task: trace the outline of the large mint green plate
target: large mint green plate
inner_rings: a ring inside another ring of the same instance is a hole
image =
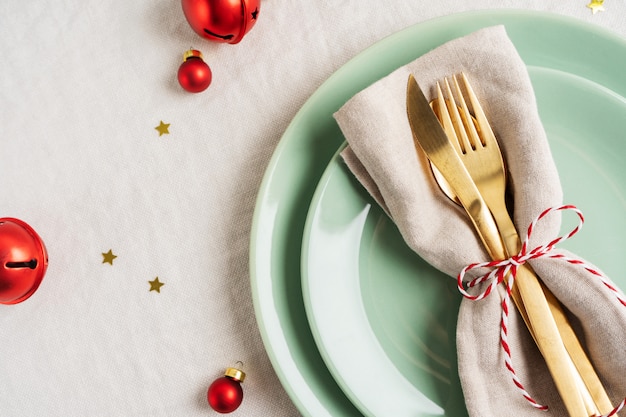
[[[466,415],[457,371],[455,342],[456,320],[461,297],[455,290],[455,281],[431,267],[408,248],[394,225],[354,178],[337,154],[323,175],[313,198],[305,227],[302,249],[302,282],[305,306],[314,337],[327,366],[348,397],[365,415],[374,417],[458,416]],[[600,267],[622,287],[626,288],[621,252],[626,246],[626,182],[621,155],[626,149],[626,99],[590,81],[564,72],[531,66],[529,70],[535,91],[540,112],[562,180],[566,202],[577,205],[586,214],[585,230],[563,245]],[[564,218],[564,227],[575,227],[577,217]]]
[[[263,340],[273,366],[290,397],[303,415],[317,417],[362,416],[363,412],[353,404],[332,375],[318,349],[306,316],[301,283],[301,245],[307,212],[317,184],[334,153],[344,140],[332,117],[333,113],[350,97],[373,82],[442,43],[486,26],[503,23],[524,61],[529,65],[568,72],[613,91],[617,95],[626,97],[626,81],[623,77],[623,70],[626,66],[626,44],[622,39],[596,27],[571,19],[545,13],[508,11],[485,11],[454,15],[426,22],[406,29],[379,42],[357,56],[330,77],[310,98],[293,120],[280,142],[270,162],[259,192],[252,229],[250,262],[252,294],[257,319]],[[618,159],[624,148],[613,157]]]

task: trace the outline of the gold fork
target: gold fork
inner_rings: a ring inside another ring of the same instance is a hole
[[[502,155],[490,125],[466,76],[462,73],[461,77],[474,114],[472,117],[456,76],[453,78],[458,106],[447,78],[444,83],[447,99],[445,100],[439,84],[437,84],[437,100],[432,104],[443,126],[494,217],[507,252],[508,256],[518,253],[521,247],[521,243],[514,225],[508,213],[505,202],[506,179]],[[560,303],[544,284],[538,281],[544,293],[564,344],[571,359],[571,366],[575,366],[580,378],[579,387],[589,414],[609,413],[613,407],[591,363],[571,326]],[[533,337],[537,338],[518,288],[514,285],[512,297]],[[454,194],[441,177],[436,175],[437,180],[446,194],[454,200]],[[524,268],[519,270],[528,279],[533,279],[534,273],[531,268]]]

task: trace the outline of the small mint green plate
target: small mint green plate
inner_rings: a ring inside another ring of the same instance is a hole
[[[623,77],[623,70],[626,66],[626,42],[617,36],[591,25],[557,15],[525,11],[502,10],[476,12],[453,15],[418,24],[382,40],[358,55],[331,76],[310,98],[298,113],[284,134],[268,166],[259,193],[253,221],[250,255],[251,285],[256,316],[265,347],[279,378],[293,401],[303,415],[314,417],[364,416],[362,407],[356,407],[329,370],[318,348],[306,315],[301,280],[301,244],[309,205],[322,174],[338,148],[345,141],[331,115],[348,99],[373,82],[442,43],[486,26],[503,23],[524,61],[530,66],[564,71],[607,89],[608,94],[626,97],[626,81]],[[424,390],[424,396],[439,407],[445,391],[445,385],[439,398]],[[462,396],[457,392],[457,398],[450,397],[459,410],[458,417],[464,414]],[[576,130],[577,127],[557,126],[565,142],[567,129]],[[623,145],[613,154],[613,160],[618,161],[625,150]],[[589,156],[577,154],[575,146],[569,151],[581,161]],[[578,178],[579,184],[588,186],[592,179]],[[581,116],[579,125],[594,122]],[[569,160],[557,162],[560,167],[567,163],[576,164]],[[619,239],[613,233],[607,234],[606,239]],[[389,242],[402,248],[398,242]],[[599,227],[595,222],[592,231]]]
[[[364,415],[404,417],[445,415],[450,416],[466,416],[457,371],[455,343],[456,320],[461,297],[456,291],[455,281],[431,267],[408,248],[395,226],[363,189],[336,154],[322,176],[313,198],[305,227],[302,249],[302,285],[306,310],[314,337],[327,366],[345,393]],[[626,246],[626,178],[619,155],[626,150],[623,134],[626,130],[626,99],[592,82],[563,72],[530,66],[529,71],[537,97],[540,112],[562,180],[566,203],[574,204],[584,211],[586,221],[583,231],[562,245],[602,268],[621,288],[626,288],[621,252]],[[577,223],[577,216],[564,217],[564,227],[573,228]]]

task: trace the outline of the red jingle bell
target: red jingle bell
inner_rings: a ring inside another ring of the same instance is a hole
[[[45,274],[48,263],[47,251],[42,240],[32,227],[19,219],[11,218],[0,218],[0,304],[17,304],[29,298],[38,288]]]
[[[257,20],[260,8],[260,0],[182,0],[182,6],[184,14],[188,22],[194,31],[202,37],[209,40],[217,42],[235,44],[239,43],[246,33],[252,29]]]
[[[197,50],[191,49],[186,51],[183,57],[184,61],[179,68],[177,75],[179,83],[187,92],[198,93],[207,89],[211,83],[212,79],[212,72],[209,66],[204,61],[201,52]]]
[[[243,399],[243,391],[241,384],[245,377],[245,373],[239,369],[233,368],[228,368],[223,376],[215,380],[210,386],[207,393],[207,398],[208,402],[213,409],[220,413],[229,413],[235,411],[240,405]]]

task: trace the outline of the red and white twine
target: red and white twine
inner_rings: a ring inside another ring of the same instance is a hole
[[[541,410],[548,410],[547,406],[539,404],[525,389],[514,368],[511,357],[511,352],[508,342],[508,328],[509,302],[517,271],[520,266],[531,259],[544,258],[559,259],[571,264],[580,266],[602,282],[615,296],[622,305],[626,307],[626,297],[598,270],[579,259],[572,258],[553,251],[555,246],[570,238],[580,231],[584,222],[584,217],[581,211],[572,205],[563,205],[547,209],[534,219],[528,227],[526,235],[519,253],[504,260],[476,263],[468,265],[458,274],[457,279],[458,288],[465,298],[475,301],[482,300],[491,294],[497,286],[506,280],[506,290],[501,304],[502,308],[500,338],[502,347],[505,354],[505,365],[510,374],[515,385],[527,401],[534,407]],[[548,243],[528,250],[530,238],[538,222],[551,213],[565,210],[573,211],[579,217],[579,224],[567,234],[554,239]],[[471,294],[466,290],[463,280],[468,271],[479,268],[490,268],[489,272],[467,283],[468,289],[485,282],[489,282],[488,286],[481,292],[477,294]],[[600,417],[611,417],[617,414],[626,404],[626,397],[618,406],[609,413]]]

